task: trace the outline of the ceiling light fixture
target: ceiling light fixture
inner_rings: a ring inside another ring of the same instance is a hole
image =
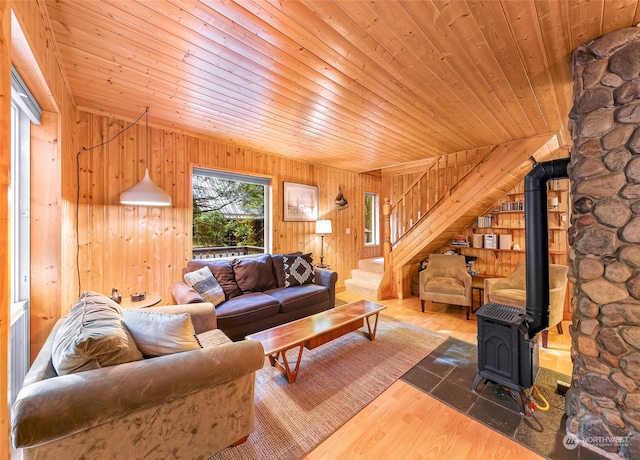
[[[149,137],[148,114],[149,108],[147,107],[145,111],[146,137],[145,146],[146,150],[145,169],[145,174],[142,180],[137,184],[121,193],[120,198],[120,203],[124,205],[145,206],[154,206],[161,207],[170,206],[172,202],[171,196],[158,186],[150,179],[148,170],[149,158]]]

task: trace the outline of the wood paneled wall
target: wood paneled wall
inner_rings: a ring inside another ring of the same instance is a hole
[[[62,158],[58,142],[59,115],[49,112],[43,112],[40,126],[32,126],[31,137],[32,160],[31,165],[31,290],[31,357],[33,361],[56,321],[69,307],[62,302],[62,248],[63,244],[62,229],[63,214],[62,210],[61,187]]]
[[[45,7],[37,2],[15,2],[12,7],[16,17],[12,22],[12,61],[43,110],[40,126],[31,126],[31,242],[31,359],[33,360],[57,319],[68,311],[74,299],[69,293],[73,291],[75,259],[71,250],[74,246],[75,234],[64,231],[66,222],[76,213],[73,206],[74,189],[68,187],[70,172],[75,159],[75,127],[76,109],[61,72],[50,34]]]
[[[33,360],[54,323],[68,308],[69,279],[65,274],[73,272],[73,258],[67,251],[74,240],[73,234],[65,231],[65,222],[73,212],[63,194],[63,183],[75,149],[74,131],[76,114],[74,104],[66,85],[54,47],[47,12],[41,1],[2,1],[0,5],[0,129],[0,187],[5,198],[10,178],[10,68],[14,65],[44,111],[41,126],[32,128],[32,188],[31,231],[32,246],[31,275],[31,359]],[[0,285],[0,393],[7,395],[8,376],[7,351],[9,329],[9,286],[10,272],[5,269]],[[0,260],[1,265],[9,268],[10,222],[8,201],[0,202]],[[0,398],[0,459],[9,458],[9,411],[5,398]]]
[[[319,257],[321,236],[315,234],[315,224],[311,222],[283,222],[282,217],[282,182],[287,181],[319,186],[319,218],[332,219],[333,233],[325,237],[325,262],[339,273],[338,288],[342,287],[360,257],[381,255],[381,248],[364,250],[363,205],[365,192],[381,193],[381,178],[374,175],[360,174],[288,159],[272,154],[245,149],[214,140],[166,130],[150,126],[149,145],[149,170],[152,180],[172,196],[173,205],[168,208],[120,206],[119,194],[139,181],[144,174],[145,144],[144,123],[134,126],[112,142],[95,149],[89,149],[110,139],[131,123],[79,110],[78,119],[78,136],[80,191],[80,205],[78,209],[79,260],[81,287],[109,294],[112,287],[118,287],[124,296],[139,291],[160,293],[166,305],[172,301],[169,289],[173,283],[181,279],[181,271],[191,256],[191,172],[193,167],[208,168],[271,178],[272,204],[270,243],[273,254],[297,251],[312,252]],[[339,212],[334,205],[339,185],[351,206]]]

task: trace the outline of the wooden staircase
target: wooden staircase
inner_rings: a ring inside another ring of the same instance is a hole
[[[345,286],[347,291],[358,293],[374,299],[379,300],[378,293],[379,289],[384,273],[384,260],[381,256],[377,258],[363,259],[358,262],[358,268],[351,270],[352,279],[345,279]]]
[[[497,146],[456,183],[444,192],[437,203],[428,205],[428,209],[414,211],[415,219],[411,218],[409,228],[397,235],[397,229],[404,226],[388,222],[393,218],[400,222],[399,216],[395,216],[393,207],[385,213],[385,251],[384,264],[380,264],[380,259],[369,259],[360,261],[358,269],[352,271],[352,279],[344,280],[347,290],[360,293],[374,299],[403,298],[411,295],[411,276],[416,264],[441,247],[475,221],[476,217],[483,214],[510,190],[522,182],[532,166],[532,157],[537,161],[549,160],[559,147],[556,136],[545,135],[506,143]],[[420,190],[407,190],[403,196],[420,196]],[[391,235],[390,228],[395,228],[396,235]],[[406,205],[401,212],[406,216]]]

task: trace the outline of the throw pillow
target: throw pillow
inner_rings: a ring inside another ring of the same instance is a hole
[[[273,268],[276,279],[278,289],[279,288],[283,288],[285,283],[284,278],[284,262],[283,258],[285,254],[274,254],[271,256]],[[296,253],[286,254],[288,256],[301,255],[301,252],[294,252]]]
[[[236,282],[232,264],[231,261],[225,260],[194,260],[187,263],[186,272],[194,271],[203,267],[208,267],[215,278],[225,292],[226,300],[243,294]]]
[[[272,257],[268,254],[257,257],[246,257],[235,259],[233,265],[236,281],[243,293],[258,292],[263,292],[277,287],[276,279],[273,273]]]
[[[284,269],[284,284],[285,288],[301,285],[315,283],[315,269],[313,262],[312,254],[297,255],[292,256],[290,255],[283,255]]]
[[[87,291],[82,294],[67,316],[63,320],[55,335],[52,350],[52,363],[58,375],[62,375],[120,364],[143,359],[143,357],[131,335],[123,324],[121,310],[115,302],[106,296],[95,292]]]
[[[211,272],[208,267],[204,267],[195,271],[186,273],[184,277],[185,282],[200,294],[206,302],[209,302],[216,306],[225,301],[225,295],[224,291]]]
[[[189,313],[175,314],[145,311],[141,309],[124,309],[123,314],[124,323],[134,339],[141,352],[146,356],[153,357],[199,349],[201,345],[196,335]]]

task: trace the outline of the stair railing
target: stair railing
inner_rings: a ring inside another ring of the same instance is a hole
[[[418,175],[397,200],[395,204],[391,203],[390,197],[385,197],[383,206],[384,228],[384,254],[386,262],[394,246],[423,218],[446,197],[450,195],[452,191],[471,171],[480,159],[473,162],[474,166],[461,173],[456,166],[449,165],[450,155],[444,155],[439,157],[425,170]],[[455,168],[454,175],[445,175],[445,170]]]
[[[444,187],[440,188],[440,171],[448,166],[448,156],[441,156],[436,160],[429,167],[418,175],[397,200],[395,204],[391,204],[390,197],[385,197],[383,208],[385,235],[385,254],[390,251],[394,244],[398,241],[448,192],[451,184],[443,181]]]

